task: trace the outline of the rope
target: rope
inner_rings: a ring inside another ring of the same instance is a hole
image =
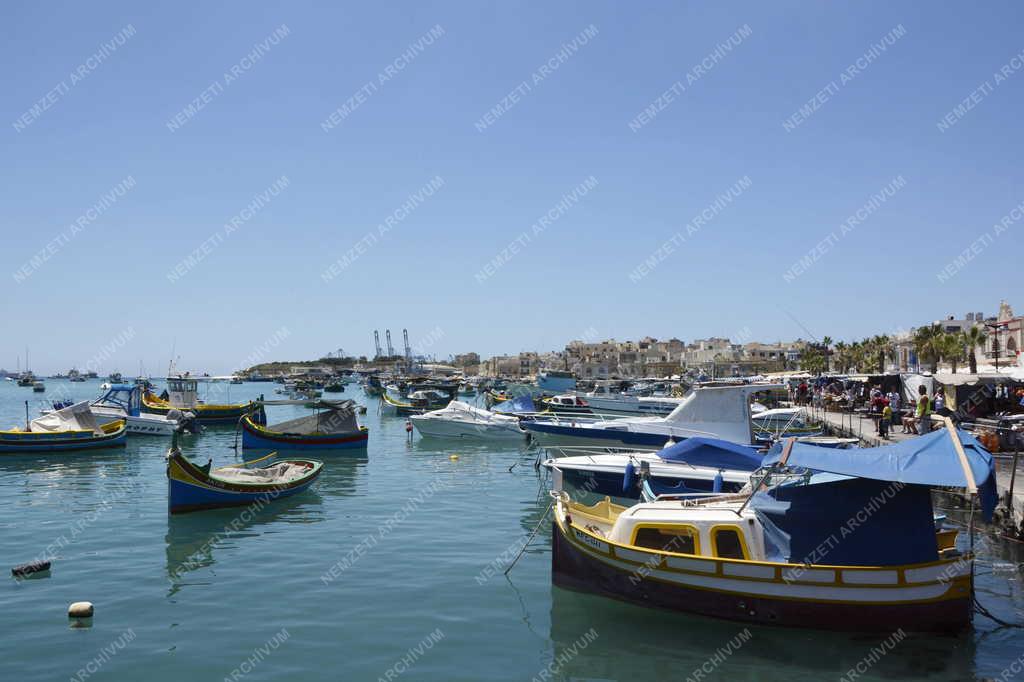
[[[554,497],[552,500],[544,514],[538,522],[520,551],[508,567],[504,570],[504,575],[507,575],[515,565],[539,530],[550,513],[555,502]]]
[[[976,596],[974,596],[973,601],[976,612],[977,612],[995,622],[1002,627],[1020,628],[1024,628],[1024,624],[1007,622],[995,616],[979,602]]]

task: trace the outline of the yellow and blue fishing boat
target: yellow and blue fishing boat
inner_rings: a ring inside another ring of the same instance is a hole
[[[356,404],[352,400],[342,401],[317,401],[312,405],[317,411],[313,414],[267,426],[263,404],[288,403],[294,401],[265,401],[260,408],[242,418],[240,422],[243,449],[270,449],[296,451],[315,450],[365,450],[368,443],[368,429],[358,424],[356,418]],[[352,454],[366,454],[356,452]]]
[[[28,422],[27,427],[0,431],[0,454],[25,454],[124,446],[127,435],[126,421],[122,418],[99,426],[90,410],[88,402],[80,402],[52,412]]]
[[[249,505],[263,505],[275,500],[296,495],[306,490],[316,481],[323,469],[323,463],[317,460],[301,459],[281,459],[263,467],[249,468],[242,466],[224,467],[211,471],[209,462],[204,466],[198,466],[186,459],[176,445],[172,445],[168,455],[168,511],[172,514],[219,508]]]
[[[559,587],[592,592],[636,604],[757,624],[862,632],[957,631],[969,626],[974,609],[973,554],[957,550],[948,530],[936,530],[930,492],[932,486],[960,487],[977,494],[984,514],[990,518],[997,500],[992,456],[969,434],[957,431],[950,422],[945,429],[897,444],[865,449],[825,448],[791,441],[772,450],[752,480],[754,494],[665,496],[626,508],[606,500],[589,506],[574,502],[566,490],[555,490],[552,582]]]
[[[209,404],[198,401],[197,379],[181,376],[167,379],[167,398],[158,397],[148,390],[143,393],[142,402],[142,412],[167,416],[171,411],[190,412],[202,423],[235,423],[255,406],[252,402],[233,404]]]
[[[428,411],[440,409],[448,405],[452,400],[451,395],[442,391],[431,389],[426,390],[418,390],[411,393],[405,401],[401,401],[391,396],[386,391],[381,395],[382,401],[382,409],[400,415],[407,415],[422,414]]]

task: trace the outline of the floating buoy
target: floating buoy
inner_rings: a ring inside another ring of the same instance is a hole
[[[38,560],[16,566],[11,569],[12,575],[16,577],[22,577],[37,573],[39,573],[50,570],[51,562],[49,561]]]
[[[77,602],[71,604],[68,609],[68,618],[91,618],[94,613],[94,607],[92,603],[87,601]]]
[[[451,454],[449,457],[450,461],[458,461],[459,459],[459,455],[457,454]]]

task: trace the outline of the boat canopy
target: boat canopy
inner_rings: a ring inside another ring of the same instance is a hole
[[[757,393],[786,387],[782,384],[739,384],[730,386],[700,387],[690,392],[671,413],[664,418],[664,422],[673,426],[680,426],[693,430],[699,430],[736,442],[748,443],[754,440],[750,418],[750,397]]]
[[[298,434],[307,435],[316,433],[321,434],[337,434],[358,432],[359,428],[355,414],[355,404],[353,400],[334,403],[321,403],[328,408],[314,414],[267,426],[270,431],[287,434]]]
[[[139,416],[141,408],[141,397],[142,389],[141,385],[120,383],[111,385],[105,394],[90,404],[97,406],[116,407],[124,410],[128,416]]]
[[[663,460],[681,462],[696,466],[712,467],[743,471],[753,471],[761,466],[763,456],[750,447],[719,439],[702,437],[691,437],[658,452],[657,456]]]
[[[930,492],[928,485],[905,485],[901,483],[816,473],[807,484],[784,484],[752,495],[750,505],[764,529],[766,560],[800,564],[862,566],[892,566],[930,562],[939,559]],[[857,452],[836,450],[832,452]]]
[[[989,519],[997,501],[996,480],[992,455],[969,433],[958,429],[944,428],[898,443],[871,448],[838,449],[794,442],[785,465],[879,481],[913,485],[958,487],[978,492],[985,518]],[[780,462],[784,443],[777,443],[763,460],[763,465],[768,466]],[[962,448],[965,461],[961,461],[957,440]]]
[[[90,431],[98,435],[104,433],[98,425],[87,401],[82,401],[52,412],[32,420],[29,425],[30,432],[54,432],[77,431]]]

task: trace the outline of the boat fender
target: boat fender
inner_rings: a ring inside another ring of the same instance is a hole
[[[713,482],[712,492],[717,493],[722,492],[723,482],[723,477],[722,472],[723,471],[719,470],[714,477]]]
[[[635,467],[634,463],[631,459],[627,464],[625,468],[622,487],[623,493],[628,493],[632,487],[633,481],[635,474]]]
[[[412,431],[413,429],[413,424],[412,426],[411,420],[407,420],[405,426],[405,431],[408,433]]]
[[[43,560],[37,560],[16,566],[11,569],[13,577],[22,577],[37,573],[48,571],[51,566],[51,562]]]
[[[92,603],[87,601],[77,602],[71,604],[68,609],[68,618],[91,618],[94,614],[94,607]]]

